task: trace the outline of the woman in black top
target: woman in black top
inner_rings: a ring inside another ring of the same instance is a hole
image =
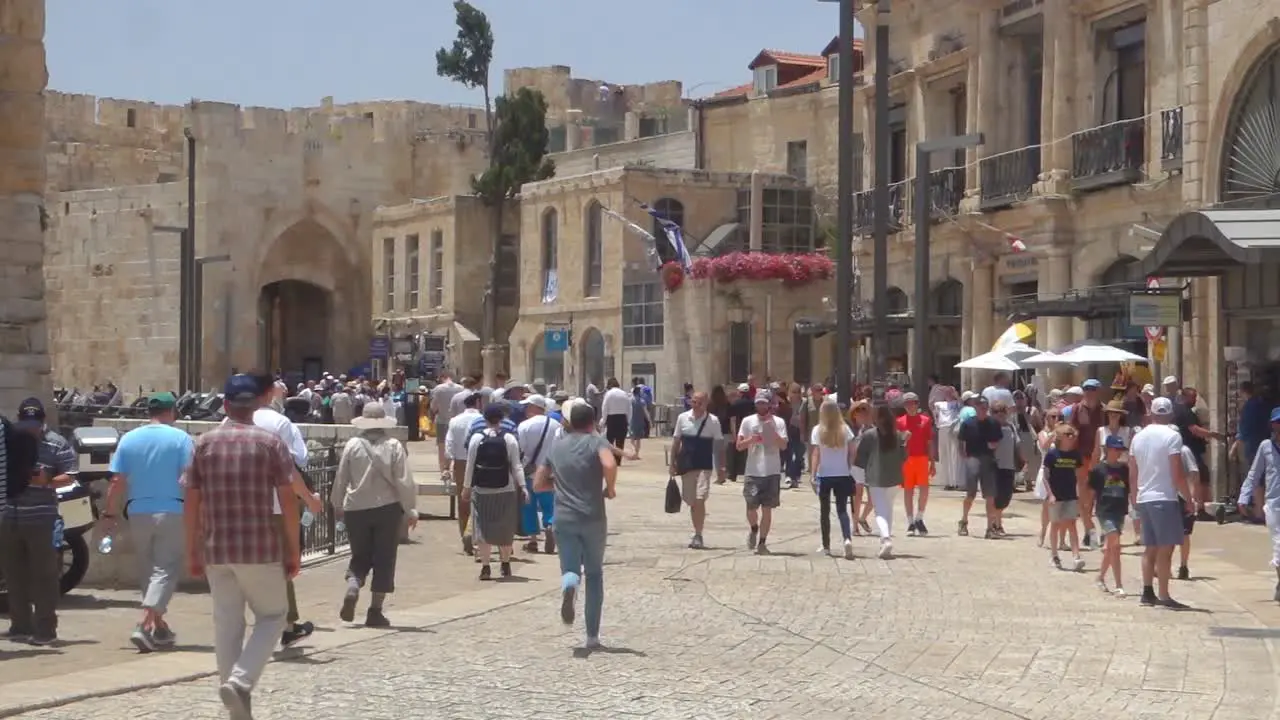
[[[723,433],[728,433],[729,429],[730,404],[725,390],[722,385],[717,385],[712,388],[709,398],[708,412],[717,418]],[[724,442],[722,438],[716,445],[713,455],[717,477],[716,484],[724,484],[726,477],[726,467]]]

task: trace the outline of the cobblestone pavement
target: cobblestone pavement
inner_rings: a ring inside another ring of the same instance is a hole
[[[1053,571],[1033,538],[1039,519],[1033,505],[1018,502],[1005,525],[1016,537],[996,542],[953,536],[958,499],[940,493],[930,510],[932,537],[899,539],[895,560],[873,559],[874,540],[859,537],[855,561],[817,556],[814,496],[805,490],[786,491],[767,558],[745,552],[739,485],[714,487],[705,551],[686,550],[687,521],[661,512],[664,477],[656,466],[625,468],[612,514],[603,636],[610,650],[588,654],[580,649],[581,630],[560,625],[556,587],[544,557],[534,578],[523,585],[524,600],[456,619],[419,623],[408,609],[391,618],[423,626],[376,637],[269,667],[254,700],[258,718],[330,719],[423,717],[456,720],[518,718],[844,718],[866,716],[893,720],[1110,717],[1238,720],[1278,717],[1274,647],[1280,616],[1270,599],[1272,577],[1206,556],[1195,565],[1203,580],[1176,584],[1175,595],[1197,609],[1186,613],[1139,607],[1135,598],[1116,599],[1093,588],[1091,575]],[[179,709],[188,720],[225,717],[209,678],[19,715],[50,720],[169,718]],[[451,546],[439,550],[458,574],[475,570]],[[1137,558],[1127,548],[1126,574],[1130,591],[1139,590]],[[1259,553],[1265,557],[1265,537],[1255,532]],[[518,590],[494,584],[480,592]]]

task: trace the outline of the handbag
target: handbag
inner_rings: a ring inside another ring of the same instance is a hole
[[[530,475],[536,468],[533,464],[539,456],[545,442],[552,421],[548,418],[544,423],[544,427],[539,440],[531,456],[530,461],[523,465],[523,471],[526,476]]]
[[[682,441],[681,452],[676,459],[677,469],[680,474],[687,472],[689,468],[684,467],[683,461],[685,458]],[[703,419],[694,435],[690,437],[698,438],[702,438],[702,433],[705,428],[710,416],[709,412]]]
[[[665,491],[664,509],[667,514],[675,514],[681,511],[683,502],[681,494],[681,489],[674,475],[670,477]]]

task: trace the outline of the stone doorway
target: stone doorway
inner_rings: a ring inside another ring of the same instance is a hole
[[[586,384],[593,383],[602,391],[604,390],[605,376],[605,344],[604,339],[598,329],[588,328],[583,332],[581,337],[576,344],[580,346],[580,357],[579,366],[581,370],[579,392],[585,394]]]
[[[330,350],[331,335],[333,326],[333,294],[318,285],[299,280],[281,280],[262,286],[259,296],[259,315],[262,334],[259,347],[263,349],[263,367],[273,371],[278,370],[291,378],[316,379],[325,370],[336,373],[345,372],[347,368],[329,368],[324,365],[333,359]]]

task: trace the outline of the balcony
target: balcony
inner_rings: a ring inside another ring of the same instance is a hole
[[[981,197],[980,207],[984,212],[1009,206],[1029,195],[1040,173],[1040,148],[1036,146],[999,154],[982,159],[979,166],[980,173]]]
[[[964,197],[965,187],[965,169],[957,167],[930,172],[929,185],[930,218],[934,221],[944,221],[958,214],[961,201]]]
[[[1181,169],[1182,165],[1183,143],[1183,108],[1179,106],[1161,111],[1161,153],[1160,157],[1162,171],[1172,171]]]
[[[912,182],[909,178],[889,185],[889,229],[891,233],[900,231],[910,219],[910,209]],[[874,188],[854,194],[854,231],[863,235],[872,235],[874,218]]]
[[[1111,123],[1076,133],[1072,137],[1072,188],[1077,191],[1088,191],[1138,182],[1142,178],[1145,153],[1145,117]]]

